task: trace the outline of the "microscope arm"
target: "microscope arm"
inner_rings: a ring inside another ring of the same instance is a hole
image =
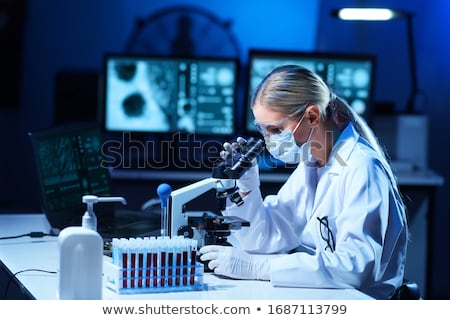
[[[197,182],[173,191],[171,193],[169,205],[169,236],[176,236],[179,227],[187,225],[187,217],[183,210],[183,206],[190,201],[212,189],[216,188],[217,185],[220,180],[215,178],[206,178]]]
[[[216,189],[216,196],[220,204],[219,209],[223,211],[224,200],[229,199],[237,205],[241,205],[243,201],[239,194],[236,182],[248,169],[252,167],[254,161],[258,155],[264,148],[264,141],[261,139],[255,140],[251,137],[246,143],[241,145],[240,150],[236,155],[228,157],[222,161],[216,163],[213,167],[212,177],[204,179],[171,192],[169,199],[168,209],[164,216],[167,223],[167,236],[177,236],[179,228],[189,226],[188,218],[194,218],[192,214],[188,217],[187,213],[184,210],[184,205],[190,201],[212,189]],[[239,225],[246,226],[240,220]]]

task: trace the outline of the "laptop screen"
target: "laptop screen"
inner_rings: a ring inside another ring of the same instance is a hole
[[[96,124],[72,124],[31,133],[30,133],[41,191],[41,200],[44,211],[52,227],[60,229],[70,225],[80,225],[82,216],[85,210],[85,206],[82,202],[82,195],[91,194],[101,196],[110,195],[110,179],[108,169],[101,166],[102,156],[101,149],[103,140],[101,127]]]

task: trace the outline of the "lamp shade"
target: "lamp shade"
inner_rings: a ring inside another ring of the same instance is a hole
[[[343,9],[333,10],[332,15],[342,20],[359,21],[384,21],[399,18],[405,17],[406,13],[402,11],[385,8],[341,8]]]

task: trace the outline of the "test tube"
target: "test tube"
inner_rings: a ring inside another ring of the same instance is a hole
[[[117,265],[119,265],[120,258],[119,255],[121,253],[119,247],[119,239],[117,238],[113,238],[112,241],[112,262]]]
[[[123,288],[128,288],[129,273],[130,263],[129,264],[130,258],[130,250],[128,242],[124,242],[124,247],[122,253],[122,257],[123,281],[123,285],[122,283]]]
[[[152,249],[150,239],[146,239],[146,252],[147,250],[146,259],[146,266],[145,279],[146,277],[145,287],[150,287],[151,285],[152,269]]]
[[[195,276],[197,249],[197,240],[191,240],[190,243],[190,250],[191,254],[190,259],[190,263],[191,267],[190,272],[190,282],[189,280],[190,285],[193,285],[195,282]]]
[[[129,256],[130,262],[129,266],[130,270],[129,275],[130,275],[130,279],[129,284],[131,288],[134,288],[135,286],[136,272],[136,242],[134,238],[130,238],[132,239],[129,239],[130,243],[130,252]]]
[[[165,288],[166,284],[166,271],[167,265],[166,267],[167,261],[167,253],[168,247],[167,242],[165,238],[161,238],[160,245],[159,243],[160,253],[160,286]]]
[[[144,262],[144,240],[141,238],[139,238],[137,252],[137,256],[138,256],[137,260],[138,270],[137,268],[138,273],[137,280],[138,278],[138,282],[137,286],[140,288],[143,287],[143,282],[144,274],[143,276]]]
[[[181,284],[181,279],[182,261],[182,251],[181,247],[177,247],[176,255],[175,268],[176,277],[175,280],[175,285],[178,286]]]
[[[188,256],[189,256],[188,252],[189,248],[187,242],[185,241],[183,246],[182,257],[182,267],[183,267],[182,272],[183,276],[182,279],[182,283],[185,287],[188,283],[188,276],[189,260]]]
[[[159,271],[158,273],[159,266],[158,255],[159,255],[158,251],[158,247],[156,241],[156,239],[152,247],[152,271],[153,287],[158,287],[158,279]]]
[[[174,275],[173,271],[174,253],[174,245],[172,244],[168,252],[168,286],[173,286],[173,275]]]
[[[157,191],[157,192],[160,198],[161,204],[161,236],[163,237],[169,235],[168,226],[168,210],[167,205],[168,199],[170,196],[172,190],[170,186],[170,185],[163,183],[158,186]]]

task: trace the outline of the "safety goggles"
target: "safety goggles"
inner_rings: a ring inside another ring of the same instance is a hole
[[[295,117],[299,117],[304,113],[304,109],[300,110],[302,111],[297,111],[284,117],[284,118],[271,122],[259,123],[255,119],[254,124],[259,133],[261,133],[263,136],[281,134],[284,130],[284,124],[287,120],[292,118]]]

